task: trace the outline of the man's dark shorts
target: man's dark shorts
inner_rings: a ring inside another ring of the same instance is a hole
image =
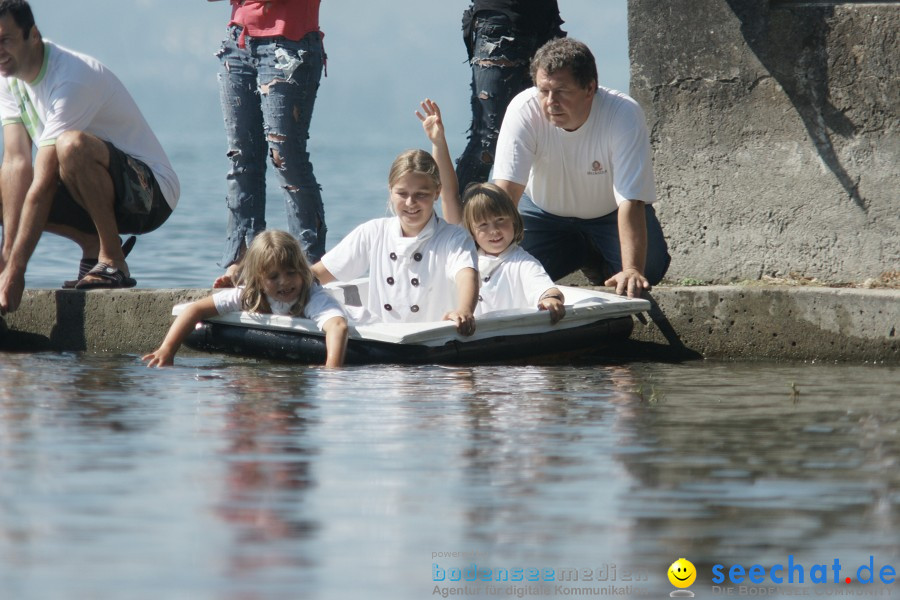
[[[142,234],[155,230],[166,221],[172,212],[160,189],[152,170],[143,162],[124,153],[109,142],[105,142],[110,154],[109,172],[113,182],[115,195],[114,208],[116,221],[120,234]],[[96,229],[92,220],[84,208],[77,204],[61,181],[48,218],[49,223],[69,225],[85,233],[96,233]]]

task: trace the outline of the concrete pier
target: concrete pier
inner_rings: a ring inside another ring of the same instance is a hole
[[[900,54],[900,6],[895,2],[843,2],[824,0],[629,0],[629,39],[631,62],[631,94],[644,108],[651,136],[658,202],[656,208],[673,260],[667,276],[674,280],[689,278],[718,283],[797,275],[828,281],[863,281],[897,269],[900,250],[900,112],[898,108],[897,58]]]
[[[872,362],[900,365],[900,290],[777,286],[731,286],[659,286],[650,293],[653,309],[636,322],[631,338],[622,344],[611,358],[667,360],[711,358],[750,360],[761,359]],[[0,320],[0,351],[84,351],[94,353],[144,354],[156,348],[172,322],[171,309],[174,304],[203,297],[209,290],[197,289],[74,291],[70,290],[27,290],[20,309]]]

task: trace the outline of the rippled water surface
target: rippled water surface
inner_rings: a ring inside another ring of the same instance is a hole
[[[434,575],[448,574],[439,587],[460,586],[448,580],[476,563],[478,569],[589,569],[607,585],[630,586],[631,595],[668,597],[667,567],[678,557],[688,557],[700,572],[693,591],[710,598],[713,564],[771,565],[787,561],[853,565],[900,565],[900,397],[900,369],[878,366],[705,363],[562,367],[361,367],[333,370],[211,357],[180,357],[176,369],[148,370],[134,356],[0,354],[0,585],[4,598],[174,598],[207,599],[304,598],[436,598]],[[509,583],[496,584],[496,595],[483,583],[470,597],[505,597]]]

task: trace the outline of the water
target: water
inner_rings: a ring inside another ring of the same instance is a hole
[[[785,563],[789,556],[808,567],[840,561],[850,576],[872,556],[875,564],[900,566],[899,368],[882,366],[697,362],[678,365],[651,363],[557,367],[359,367],[331,370],[209,356],[179,358],[176,369],[148,370],[135,357],[64,354],[0,354],[0,587],[9,598],[185,598],[196,599],[295,598],[433,598],[435,563],[449,574],[455,568],[588,568],[623,587],[628,570],[646,579],[632,583],[631,595],[663,597],[672,589],[664,574],[675,558],[686,556],[701,572],[692,590],[710,598],[712,565]],[[800,587],[801,591],[860,590],[864,585]],[[507,583],[493,596],[482,582],[482,592],[468,597],[505,597]],[[437,556],[438,552],[473,552],[471,556]],[[873,583],[864,589],[891,590]]]

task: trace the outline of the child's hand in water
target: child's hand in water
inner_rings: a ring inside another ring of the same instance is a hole
[[[457,330],[461,335],[470,336],[475,333],[475,321],[474,316],[471,312],[457,311],[452,311],[445,314],[443,318],[445,320],[455,321]]]
[[[560,321],[566,314],[565,307],[563,301],[555,297],[542,298],[538,305],[539,309],[548,311],[550,314],[551,325]]]
[[[142,356],[141,361],[147,361],[147,367],[157,367],[172,366],[174,363],[174,353],[163,347],[160,348],[149,354]]]
[[[430,141],[436,143],[440,140],[444,139],[444,129],[439,108],[437,104],[429,99],[425,99],[421,104],[422,112],[416,111],[416,115],[422,123],[425,132]]]

